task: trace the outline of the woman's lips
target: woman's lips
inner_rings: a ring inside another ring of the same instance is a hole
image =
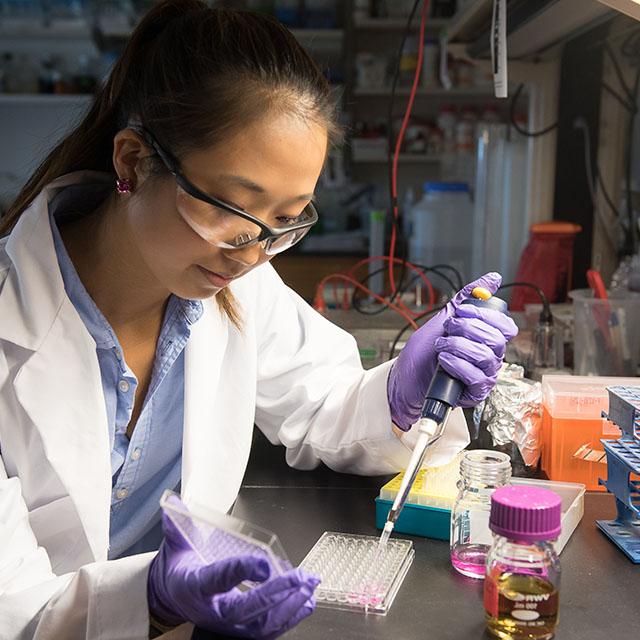
[[[234,278],[234,276],[225,276],[209,270],[199,265],[197,266],[210,283],[219,288],[226,287]]]

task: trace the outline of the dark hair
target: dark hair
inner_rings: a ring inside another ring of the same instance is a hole
[[[179,159],[186,153],[217,144],[245,124],[256,120],[268,113],[288,113],[326,126],[330,141],[336,141],[340,133],[330,86],[315,63],[289,31],[274,19],[263,15],[223,8],[212,8],[199,0],[165,0],[150,10],[137,26],[104,86],[99,90],[89,111],[79,125],[57,145],[33,174],[0,222],[0,238],[11,230],[22,213],[48,183],[61,175],[78,170],[96,170],[115,174],[112,160],[114,135],[134,117],[153,134],[159,144]],[[218,303],[236,325],[240,323],[231,292],[224,288],[217,296]]]

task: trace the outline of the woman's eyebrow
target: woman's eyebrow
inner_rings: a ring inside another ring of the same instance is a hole
[[[218,177],[227,182],[232,182],[250,191],[261,194],[267,193],[266,189],[248,178],[242,176],[231,174],[223,174]],[[291,198],[291,201],[305,201],[314,200],[315,198],[314,193],[304,194]]]

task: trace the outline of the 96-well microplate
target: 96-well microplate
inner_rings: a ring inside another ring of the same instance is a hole
[[[325,532],[299,566],[303,569],[320,576],[322,580],[315,593],[317,604],[319,606],[386,615],[392,604],[398,590],[401,585],[414,557],[413,543],[408,540],[392,539],[387,542],[385,549],[378,554],[379,537],[352,535],[333,532]]]
[[[198,555],[201,561],[206,564],[242,555],[263,559],[269,563],[271,577],[281,575],[292,567],[276,535],[271,532],[234,517],[208,509],[201,505],[191,504],[188,509],[174,492],[166,490],[160,502],[163,511]],[[251,587],[255,584],[245,580],[244,587]]]

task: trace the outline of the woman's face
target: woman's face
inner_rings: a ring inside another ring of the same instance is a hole
[[[289,117],[279,116],[264,119],[249,126],[222,145],[203,151],[193,152],[181,160],[183,176],[202,191],[249,213],[273,227],[280,227],[289,219],[298,216],[311,199],[324,162],[327,146],[327,133],[324,127]],[[271,258],[259,244],[242,249],[225,249],[214,246],[205,240],[187,222],[181,213],[191,197],[178,189],[174,176],[144,179],[127,204],[129,225],[142,259],[155,279],[170,292],[183,298],[202,299],[214,295],[232,281]],[[241,234],[243,221],[238,218]],[[198,200],[191,205],[198,206]]]

